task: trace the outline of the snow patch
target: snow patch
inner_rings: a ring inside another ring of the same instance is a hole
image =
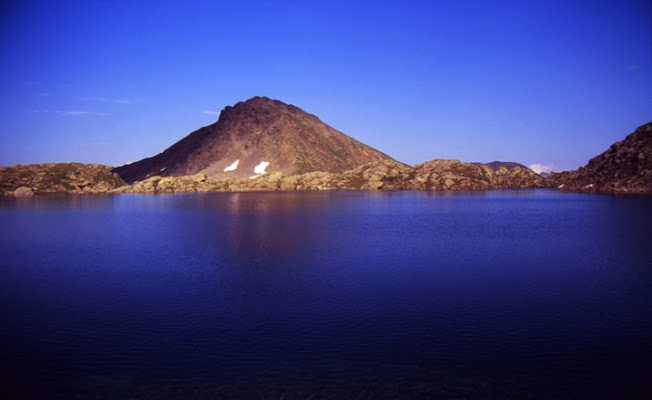
[[[166,170],[166,167],[164,167],[160,169],[160,172],[164,172],[162,171]]]
[[[564,187],[564,184],[562,184],[557,187],[560,189]]]
[[[584,188],[592,188],[593,186],[592,182],[591,184],[585,186]]]
[[[263,176],[259,174],[259,175],[250,176],[249,179],[255,179],[261,176]]]
[[[238,159],[230,165],[225,168],[224,171],[224,172],[228,172],[236,170],[239,164],[239,159]]]
[[[261,162],[261,163],[257,165],[254,169],[254,173],[257,174],[261,174],[261,175],[266,173],[266,169],[269,165],[271,163],[264,161]]]

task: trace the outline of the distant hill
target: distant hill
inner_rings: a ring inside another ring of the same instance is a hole
[[[641,126],[623,140],[615,143],[607,150],[589,161],[587,165],[576,170],[552,174],[548,178],[550,185],[565,190],[595,193],[626,194],[652,194],[652,122]]]
[[[318,171],[334,173],[341,173],[372,161],[390,160],[390,157],[348,136],[325,124],[318,118],[292,105],[262,97],[256,97],[223,109],[216,123],[194,131],[158,155],[114,169],[128,183],[144,180],[152,176],[184,176],[201,173],[213,179],[257,177],[266,173],[279,172],[285,175],[295,175]]]
[[[507,170],[511,170],[517,167],[526,169],[530,169],[529,168],[519,163],[515,162],[492,161],[492,162],[487,163],[483,163],[475,162],[471,164],[478,165],[483,165],[489,168],[494,171],[498,171],[501,168],[506,168]]]

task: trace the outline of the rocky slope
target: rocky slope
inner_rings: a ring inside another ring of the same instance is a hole
[[[652,122],[641,126],[623,140],[614,144],[607,150],[601,154],[591,159],[587,165],[574,171],[551,174],[547,179],[549,186],[571,191],[612,194],[652,194]]]
[[[8,167],[0,167],[0,195],[28,196],[36,194],[57,193],[73,193],[77,194],[88,193],[105,193],[117,188],[126,184],[118,175],[112,171],[112,167],[96,164],[66,163],[48,163],[44,164],[19,165]]]
[[[404,189],[429,190],[486,190],[508,188],[525,188],[540,187],[544,186],[544,180],[530,169],[518,166],[508,169],[503,167],[495,170],[485,165],[480,165],[462,162],[457,160],[432,160],[415,166],[413,175],[406,182]]]
[[[313,115],[307,113],[297,107],[263,97],[254,98],[223,109],[217,122],[193,132],[156,156],[116,168],[116,172],[126,181],[130,183],[141,181],[153,176],[171,177],[193,175],[201,172],[211,179],[244,178],[277,172],[287,175],[296,175],[316,171],[340,173],[368,162],[390,159],[390,157],[330,127]]]
[[[168,177],[154,176],[130,186],[125,186],[114,190],[119,193],[161,193],[223,191],[313,190],[489,190],[507,188],[531,188],[544,186],[544,179],[529,169],[517,167],[510,170],[504,168],[494,171],[488,167],[452,160],[434,160],[418,165],[413,168],[393,160],[382,160],[368,163],[340,174],[317,171],[299,175],[286,176],[279,172],[266,174],[255,179],[230,178],[214,180],[203,174],[181,177]]]

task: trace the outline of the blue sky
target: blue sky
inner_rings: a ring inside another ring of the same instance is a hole
[[[223,107],[259,95],[288,102],[320,117],[325,123],[406,163],[414,164],[438,157],[485,162],[500,160],[551,165],[554,170],[575,169],[644,123],[652,121],[652,6],[650,0],[596,1],[245,1],[21,1],[4,1],[0,7],[0,165],[72,161],[118,165],[157,154],[195,129],[213,123]]]

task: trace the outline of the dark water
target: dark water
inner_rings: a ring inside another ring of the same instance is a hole
[[[109,399],[238,398],[267,399],[471,398],[650,398],[652,394],[652,200],[580,195],[541,191],[508,191],[480,193],[346,192],[88,196],[0,199],[0,342],[3,398],[105,398]]]

